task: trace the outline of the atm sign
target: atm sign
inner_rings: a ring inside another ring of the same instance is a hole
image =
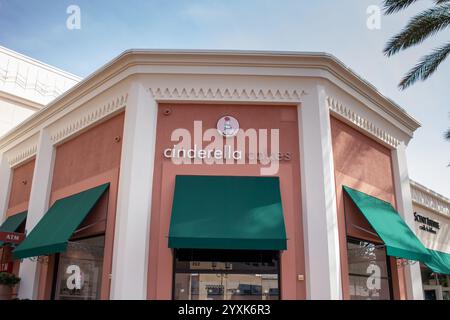
[[[0,231],[0,241],[2,242],[14,244],[18,244],[22,242],[25,238],[25,234],[21,233],[9,232],[4,232]]]

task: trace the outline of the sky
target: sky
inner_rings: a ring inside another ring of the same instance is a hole
[[[442,64],[436,73],[426,82],[419,82],[403,92],[396,86],[403,75],[424,55],[450,39],[450,30],[445,30],[422,44],[390,58],[384,56],[381,51],[389,38],[402,29],[413,15],[433,4],[431,0],[420,1],[402,13],[389,16],[381,16],[378,29],[369,29],[366,23],[370,16],[366,11],[370,5],[382,6],[380,0],[201,0],[94,0],[0,0],[0,45],[80,76],[85,77],[124,51],[131,48],[172,49],[217,49],[319,51],[331,53],[362,77],[370,82],[382,93],[396,102],[423,125],[415,134],[407,149],[409,173],[412,179],[450,198],[450,142],[443,140],[444,133],[450,126],[450,58]],[[71,30],[65,25],[69,15],[66,11],[70,5],[76,5],[80,8],[81,28]]]

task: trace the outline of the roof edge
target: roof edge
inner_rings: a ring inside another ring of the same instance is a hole
[[[72,96],[72,100],[86,92],[92,86],[96,85],[95,79],[101,74],[108,72],[114,73],[114,66],[124,62],[124,66],[116,72],[120,72],[129,67],[132,61],[126,62],[127,59],[141,55],[168,58],[177,56],[183,56],[197,58],[200,56],[215,58],[222,56],[226,58],[233,57],[257,57],[273,59],[280,58],[273,63],[279,66],[292,67],[296,66],[295,59],[324,59],[330,63],[335,72],[345,72],[351,79],[353,85],[363,85],[364,89],[368,90],[373,102],[383,110],[404,125],[413,132],[421,126],[420,123],[411,116],[402,108],[397,104],[382,94],[371,84],[345,65],[344,63],[331,54],[323,52],[272,51],[242,50],[192,50],[186,49],[182,50],[172,49],[127,49],[111,60],[53,100],[46,106],[28,118],[20,124],[8,132],[0,138],[0,148],[2,148],[15,138],[20,136],[19,131],[23,131],[27,132],[26,128],[35,125],[40,117],[45,118],[46,113],[52,114],[52,111],[65,100]],[[263,66],[264,62],[252,62],[244,61],[240,63],[255,66]],[[207,63],[201,60],[192,62],[199,65]],[[330,68],[324,62],[322,68]],[[78,95],[75,92],[80,91]]]
[[[410,185],[414,187],[446,203],[450,206],[450,199],[443,195],[430,189],[423,185],[415,181],[410,179]]]
[[[0,46],[0,52],[3,52],[8,55],[21,60],[27,62],[36,66],[47,70],[58,74],[67,78],[69,78],[75,81],[81,81],[83,78],[74,74],[61,69],[43,62],[39,60],[32,58],[26,55],[21,53],[2,46]]]

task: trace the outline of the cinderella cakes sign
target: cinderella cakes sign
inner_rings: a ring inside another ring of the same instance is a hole
[[[169,159],[175,164],[257,164],[261,165],[260,171],[261,175],[273,175],[278,173],[280,161],[290,161],[292,156],[290,152],[280,153],[280,144],[279,129],[261,129],[249,128],[245,130],[241,129],[239,123],[238,119],[230,115],[224,115],[217,120],[216,128],[209,128],[204,131],[202,121],[194,121],[194,130],[191,131],[185,128],[178,128],[172,131],[170,139],[174,142],[173,146],[163,150],[163,157]]]

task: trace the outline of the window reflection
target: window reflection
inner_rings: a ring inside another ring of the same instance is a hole
[[[275,252],[218,250],[213,252],[206,250],[177,250],[175,264],[174,295],[175,300],[279,300],[279,281],[278,277],[279,267],[279,253]]]
[[[104,244],[104,236],[100,236],[76,241],[69,243],[67,250],[59,255],[54,299],[58,300],[95,300],[100,299],[101,282],[103,262]]]
[[[430,269],[426,265],[420,264],[422,281],[424,292],[424,300],[450,300],[450,275],[439,274],[435,273]]]
[[[353,239],[349,239],[347,243],[350,293],[350,298],[354,300],[387,300],[391,298],[390,275],[385,248],[384,246],[365,241]]]

